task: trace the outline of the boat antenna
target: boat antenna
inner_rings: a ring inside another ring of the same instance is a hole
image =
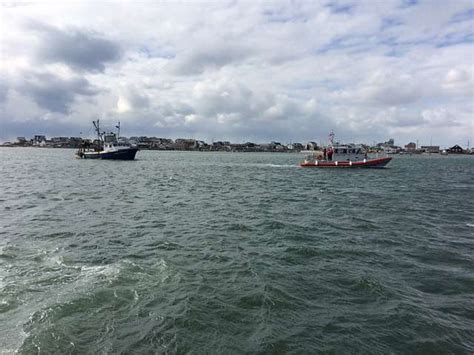
[[[335,134],[334,133],[332,129],[329,135],[329,142],[331,146],[333,146]]]
[[[120,136],[120,121],[118,121],[118,125],[116,127],[118,131],[117,136],[117,141]]]

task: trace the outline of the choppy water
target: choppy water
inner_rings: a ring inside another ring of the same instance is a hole
[[[219,153],[139,152],[137,162],[122,162],[74,160],[72,150],[31,149],[0,149],[0,353],[165,353],[474,353],[474,225],[473,192],[474,157],[396,157],[385,170],[307,170],[296,167],[300,156],[291,154],[241,154]]]

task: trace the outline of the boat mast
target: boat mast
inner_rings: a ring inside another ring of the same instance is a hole
[[[334,139],[335,135],[333,130],[332,129],[329,135],[329,142],[331,147],[332,147],[334,143]]]
[[[93,121],[93,124],[96,130],[98,137],[99,145],[99,149],[103,149],[104,142],[103,135],[100,130],[100,123],[98,118],[97,121]]]
[[[99,139],[100,139],[99,121],[98,119],[96,123],[96,121],[93,121],[93,124]]]
[[[100,125],[99,118],[97,121],[93,121],[93,124],[97,133],[99,141],[102,141],[103,139],[102,135],[100,131]]]
[[[120,135],[120,121],[118,121],[118,125],[116,127],[118,131],[117,136],[117,141],[119,139]]]

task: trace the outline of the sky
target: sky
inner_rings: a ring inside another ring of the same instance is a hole
[[[279,1],[120,1],[4,1],[0,3],[0,141],[15,141],[16,137],[43,134],[49,136],[93,136],[91,120],[100,119],[104,126],[112,128],[120,120],[124,136],[142,135],[172,138],[193,138],[208,141],[228,140],[234,142],[327,142],[329,131],[334,130],[338,141],[367,143],[380,142],[393,138],[399,146],[412,141],[424,145],[473,145],[474,107],[474,2],[459,0]]]

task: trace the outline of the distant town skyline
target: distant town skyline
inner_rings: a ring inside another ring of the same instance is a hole
[[[245,2],[210,2],[172,3],[113,1],[101,2],[79,1],[71,2],[11,1],[0,4],[1,33],[0,82],[0,142],[41,134],[49,136],[93,136],[91,121],[100,117],[106,127],[111,128],[120,120],[125,136],[152,136],[168,138],[191,138],[207,141],[257,142],[324,142],[332,129],[340,141],[365,143],[382,142],[394,137],[397,146],[418,141],[419,145],[464,146],[473,140],[474,104],[474,7],[471,1],[448,1],[389,0],[385,1]]]
[[[180,141],[193,145],[197,144],[197,148],[201,148],[201,145],[211,146],[215,143],[220,144],[231,146],[248,145],[255,146],[264,145],[299,146],[303,149],[311,149],[305,147],[317,145],[321,147],[329,145],[329,141],[320,140],[296,141],[287,142],[274,140],[264,142],[244,140],[240,142],[224,140],[214,140],[208,141],[200,139],[185,137],[173,138],[141,135],[137,136],[126,136],[120,135],[120,139],[127,144],[131,143],[135,144],[146,143],[144,147],[150,144],[166,145],[173,144]],[[94,141],[98,137],[93,135],[85,136],[58,136],[34,135],[30,137],[26,136],[19,136],[14,140],[3,142],[0,146],[9,147],[20,147],[25,146],[65,148],[77,147],[84,141]],[[342,141],[334,138],[334,142],[339,144],[360,144],[370,147],[398,148],[410,150],[414,150],[434,148],[438,152],[442,149],[448,149],[457,146],[469,152],[470,154],[472,148],[469,139],[465,145],[461,143],[450,146],[442,146],[430,140],[429,144],[420,144],[418,140],[406,142],[396,142],[393,138],[383,141],[362,142],[350,141]],[[288,148],[291,150],[300,148]],[[103,132],[109,132],[108,129]]]

